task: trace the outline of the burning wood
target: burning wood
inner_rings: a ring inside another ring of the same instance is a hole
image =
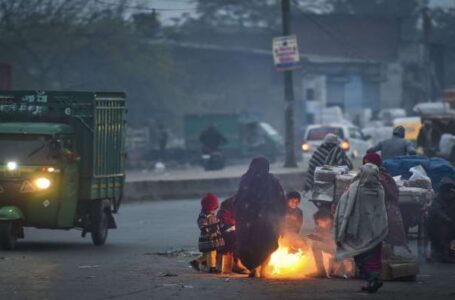
[[[317,271],[317,269],[313,257],[312,251],[300,243],[297,247],[289,240],[282,238],[279,241],[279,247],[271,256],[268,265],[268,269],[265,273],[267,278],[303,278],[308,275]]]

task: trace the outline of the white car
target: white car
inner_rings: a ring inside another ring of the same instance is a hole
[[[304,136],[304,140],[302,146],[304,160],[309,160],[314,151],[323,143],[325,136],[329,133],[336,134],[340,139],[340,145],[343,150],[347,152],[348,156],[354,158],[365,155],[366,151],[372,146],[371,140],[369,136],[365,136],[359,128],[353,125],[335,124],[328,125],[311,125],[306,128]]]

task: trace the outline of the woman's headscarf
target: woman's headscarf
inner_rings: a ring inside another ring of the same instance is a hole
[[[257,267],[263,263],[271,253],[277,249],[281,225],[286,213],[286,201],[283,190],[279,182],[273,175],[269,173],[269,163],[267,159],[260,157],[252,160],[249,167],[248,171],[242,176],[238,191],[235,197],[234,208],[234,213],[236,221],[237,254],[245,266],[251,270]]]
[[[338,145],[340,144],[340,140],[339,140],[338,136],[332,133],[328,133],[324,138],[324,143]]]

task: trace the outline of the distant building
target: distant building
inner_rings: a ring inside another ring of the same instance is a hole
[[[296,124],[301,125],[312,121],[308,113],[316,109],[318,105],[329,106],[338,106],[354,115],[370,109],[373,114],[384,108],[401,107],[409,109],[416,103],[424,101],[422,77],[423,71],[420,61],[420,44],[416,42],[410,21],[392,17],[367,17],[347,15],[299,15],[294,17],[291,30],[297,34],[302,58],[302,69],[294,72],[297,118]],[[271,50],[272,38],[281,34],[260,29],[242,28],[218,28],[214,31],[209,29],[178,34],[171,40],[157,42],[168,44],[174,52],[174,56],[188,73],[187,77],[180,83],[189,99],[187,108],[187,112],[247,112],[258,116],[283,132],[284,126],[284,101],[282,81],[282,74],[274,69]],[[441,72],[436,63],[436,79]]]
[[[150,138],[149,129],[148,127],[138,128],[134,128],[128,127],[127,130],[127,135],[126,139],[127,147],[128,151],[140,151],[147,150],[150,146]]]

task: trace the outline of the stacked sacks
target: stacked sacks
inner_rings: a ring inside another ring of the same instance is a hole
[[[349,168],[346,166],[323,166],[315,168],[314,182],[312,196],[312,201],[322,201],[331,202],[336,199],[336,194],[337,189],[336,187],[337,177],[341,175],[349,173]]]

